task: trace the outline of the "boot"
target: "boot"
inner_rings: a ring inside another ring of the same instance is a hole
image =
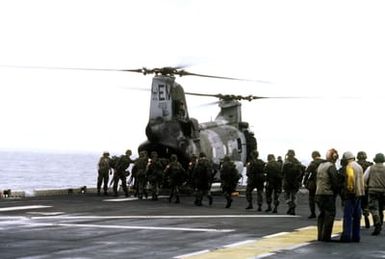
[[[252,202],[249,202],[249,205],[244,209],[250,210],[248,209],[253,209],[253,207]]]
[[[272,212],[273,213],[278,213],[277,210],[277,206],[275,206]]]
[[[260,205],[258,205],[258,209],[257,210],[258,212],[262,211],[262,206]]]
[[[312,219],[317,217],[316,216],[315,212],[311,212],[311,213],[308,217],[308,219]]]
[[[175,202],[176,204],[180,203],[180,199],[179,196],[176,196],[176,201]]]
[[[365,227],[366,228],[370,228],[370,224],[369,217],[368,215],[364,215]]]
[[[227,203],[225,207],[226,208],[230,208],[231,207],[232,199],[231,198],[227,198]]]
[[[290,215],[295,215],[295,208],[292,207],[288,209],[287,214]]]
[[[268,204],[268,206],[266,210],[265,211],[265,212],[269,212],[272,211],[271,204]]]
[[[379,235],[381,231],[381,225],[380,224],[376,224],[375,227],[375,228],[371,235]]]
[[[213,198],[210,194],[208,197],[209,201],[209,202],[210,207],[213,203]]]
[[[292,214],[291,213],[291,207],[289,207],[286,213],[288,215]]]

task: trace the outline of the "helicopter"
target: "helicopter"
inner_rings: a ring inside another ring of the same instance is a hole
[[[185,92],[182,86],[176,82],[176,76],[193,76],[229,80],[240,80],[251,81],[246,79],[200,74],[188,72],[181,67],[165,67],[149,69],[145,68],[133,69],[106,69],[84,68],[46,67],[10,66],[14,68],[26,68],[43,69],[109,71],[132,72],[148,75],[153,74],[151,89],[149,119],[145,131],[147,139],[138,148],[138,153],[145,150],[149,154],[153,151],[157,152],[159,157],[168,159],[172,154],[176,154],[182,165],[186,168],[194,155],[204,153],[213,162],[214,168],[218,168],[223,158],[228,155],[236,164],[240,172],[249,159],[252,151],[257,149],[257,141],[247,122],[242,120],[241,100],[250,101],[269,97],[215,94],[208,94]],[[217,98],[220,110],[216,117],[213,121],[199,123],[197,119],[190,117],[187,106],[186,95],[191,95]],[[265,81],[251,80],[265,83]]]
[[[170,158],[171,154],[176,154],[180,162],[186,167],[193,156],[203,152],[213,163],[217,167],[226,155],[236,162],[239,168],[243,168],[249,158],[252,151],[257,149],[257,141],[247,122],[242,121],[241,100],[250,100],[248,101],[264,97],[214,94],[206,94],[185,92],[182,86],[176,82],[176,75],[182,76],[189,75],[232,80],[239,80],[235,78],[215,76],[191,73],[179,68],[167,67],[162,68],[131,70],[133,72],[140,72],[145,75],[150,74],[155,74],[152,80],[149,119],[146,128],[146,132],[147,140],[138,147],[138,152],[145,151],[149,153],[156,151],[160,157]],[[218,103],[220,110],[214,121],[199,123],[197,119],[190,117],[187,107],[186,95],[192,95],[214,97],[219,99]]]

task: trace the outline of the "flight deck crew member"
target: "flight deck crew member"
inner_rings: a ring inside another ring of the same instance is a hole
[[[341,242],[360,242],[360,232],[361,210],[361,200],[365,193],[364,186],[364,180],[362,167],[355,161],[354,155],[350,152],[344,152],[342,159],[346,162],[342,172],[345,180],[342,186],[342,193],[341,197],[343,201],[344,210],[343,211],[343,230],[341,234]]]
[[[107,193],[108,187],[109,175],[111,172],[110,162],[111,160],[109,156],[111,155],[107,152],[104,152],[102,156],[99,160],[98,165],[98,172],[97,187],[97,191],[98,195],[100,195],[101,187],[103,182],[103,185],[104,195],[108,195],[108,191]]]
[[[326,161],[322,162],[319,166],[317,170],[316,183],[316,202],[319,209],[319,213],[317,225],[318,233],[318,241],[324,241],[326,242],[331,241],[331,237],[336,211],[335,201],[338,188],[337,169],[335,165],[338,158],[338,152],[334,149],[329,149],[326,154]]]
[[[158,200],[159,190],[161,182],[162,184],[163,178],[163,165],[161,160],[159,159],[158,154],[156,151],[152,151],[151,154],[151,158],[147,166],[146,171],[146,176],[150,184],[152,199],[153,200]]]
[[[268,212],[272,210],[271,203],[273,202],[274,206],[273,213],[277,213],[277,211],[279,203],[279,197],[282,191],[282,181],[283,177],[280,164],[275,160],[275,156],[273,154],[269,154],[267,158],[267,162],[265,167],[266,181],[266,201],[268,206],[266,210],[264,211]]]
[[[118,195],[118,189],[119,179],[121,182],[121,184],[124,191],[126,197],[130,196],[129,195],[127,185],[127,177],[130,173],[128,169],[130,165],[133,161],[130,157],[132,154],[131,150],[127,150],[124,155],[120,156],[117,160],[116,162],[114,174],[113,179],[114,181],[113,186],[114,196],[117,197]]]
[[[251,158],[246,167],[247,182],[246,191],[246,199],[248,203],[247,209],[253,209],[253,204],[252,193],[255,188],[257,189],[257,195],[258,211],[262,210],[263,199],[263,195],[265,179],[265,170],[264,172],[265,162],[259,158],[259,152],[255,150],[251,154]]]
[[[361,200],[361,204],[362,212],[364,216],[365,222],[365,226],[366,228],[370,228],[368,201],[368,194],[366,189],[365,194]],[[357,154],[357,162],[362,168],[364,173],[366,171],[369,166],[373,165],[373,163],[369,161],[366,160],[367,158],[366,152],[362,151],[359,151]]]
[[[221,185],[223,193],[226,199],[226,204],[225,208],[230,208],[231,206],[232,201],[233,201],[231,197],[232,193],[235,192],[238,182],[241,176],[238,172],[234,163],[230,158],[230,157],[226,155],[223,160],[223,162],[220,169],[220,173]]]
[[[379,235],[381,231],[384,217],[383,212],[385,204],[385,168],[384,164],[385,160],[384,154],[379,153],[375,155],[374,160],[375,164],[371,166],[365,171],[364,178],[368,191],[369,199],[369,209],[372,215],[374,227],[374,232],[373,230],[372,235]]]
[[[210,162],[207,158],[205,153],[202,152],[199,154],[199,158],[194,168],[193,173],[193,179],[196,192],[195,193],[195,200],[194,204],[197,206],[202,206],[202,204],[203,196],[207,196],[207,197],[209,201],[209,205],[212,205],[213,201],[213,199],[210,192],[212,179],[212,166]]]
[[[316,183],[316,179],[317,169],[320,163],[324,161],[321,157],[320,153],[317,151],[313,151],[311,155],[313,160],[312,160],[308,166],[305,171],[304,180],[304,185],[309,192],[309,202],[310,214],[308,218],[310,219],[312,218],[316,218],[315,207],[315,201]]]
[[[186,180],[187,179],[186,172],[177,158],[177,155],[173,154],[172,154],[170,158],[170,162],[166,167],[164,171],[165,172],[165,176],[169,184],[170,190],[170,194],[168,200],[170,202],[171,202],[174,195],[176,199],[174,203],[180,203],[180,188],[182,185]]]
[[[295,215],[296,201],[298,192],[302,182],[303,170],[303,165],[295,157],[295,151],[290,148],[287,153],[285,160],[282,167],[283,177],[283,188],[285,192],[285,199],[288,206],[287,214],[291,215]]]

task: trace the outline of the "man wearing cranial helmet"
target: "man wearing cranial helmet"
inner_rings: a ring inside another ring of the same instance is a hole
[[[327,242],[331,241],[332,230],[336,213],[336,208],[335,203],[336,199],[336,195],[338,191],[337,169],[335,164],[339,156],[337,150],[333,149],[328,150],[326,154],[326,161],[320,164],[317,169],[316,186],[316,202],[318,206],[319,210],[318,220],[317,224],[318,230],[318,241],[323,241]]]
[[[343,154],[342,161],[343,166],[341,171],[344,179],[342,186],[341,197],[343,201],[343,231],[341,235],[341,241],[346,242],[360,242],[360,232],[361,210],[361,199],[365,194],[364,185],[363,170],[361,166],[355,160],[353,153],[348,151]]]

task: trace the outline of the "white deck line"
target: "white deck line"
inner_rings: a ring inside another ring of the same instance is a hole
[[[33,209],[48,208],[53,206],[37,205],[32,205],[30,206],[20,206],[8,207],[0,208],[0,212],[7,211],[25,210]]]

